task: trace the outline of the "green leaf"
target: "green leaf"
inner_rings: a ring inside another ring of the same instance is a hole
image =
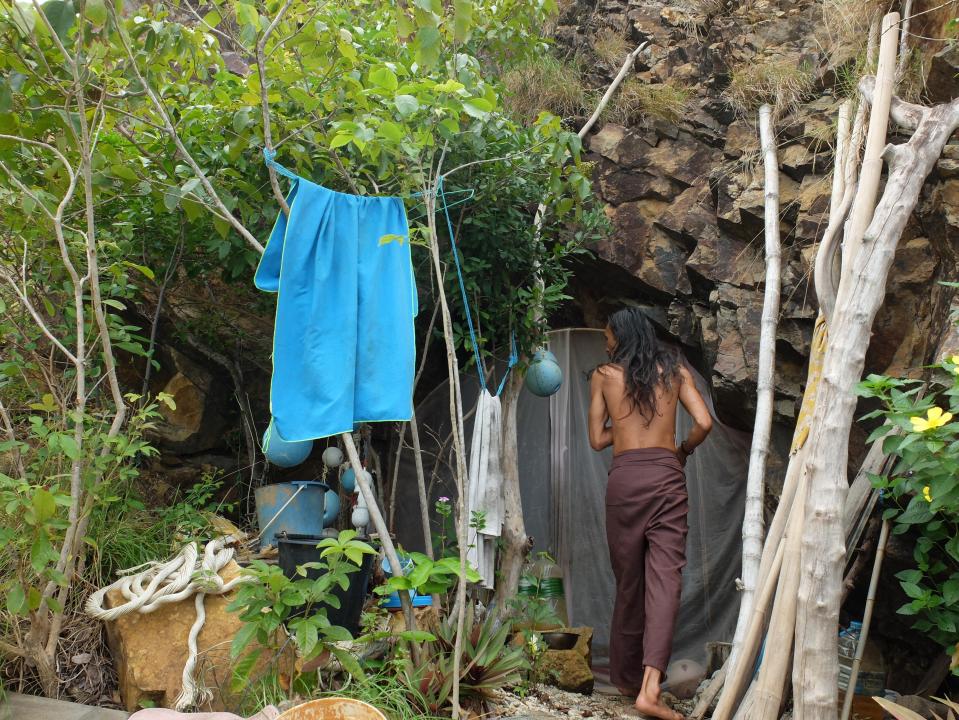
[[[959,561],[959,535],[952,537],[946,544],[946,550],[953,559]]]
[[[138,177],[135,171],[127,165],[117,164],[110,167],[110,174],[120,179],[131,181],[137,181]]]
[[[337,48],[342,56],[354,62],[358,59],[358,54],[356,48],[350,43],[340,40],[337,44]]]
[[[329,642],[347,642],[353,640],[351,633],[345,628],[336,625],[332,625],[324,630],[325,639]]]
[[[933,515],[928,506],[929,505],[924,498],[917,496],[912,499],[904,512],[896,518],[897,522],[903,524],[918,524],[927,522],[933,519]]]
[[[73,4],[70,0],[49,0],[45,3],[41,4],[41,9],[55,32],[61,41],[65,40],[70,29],[74,25],[76,13]]]
[[[381,66],[372,70],[369,75],[370,81],[375,85],[389,91],[395,91],[398,86],[398,81],[394,72],[389,68],[385,66]]]
[[[457,43],[463,43],[468,40],[473,24],[473,5],[472,0],[454,0],[453,4],[454,10],[454,41]]]
[[[309,622],[305,622],[298,625],[296,632],[296,638],[300,651],[304,657],[310,657],[318,642],[318,632],[316,626]]]
[[[44,488],[39,488],[33,493],[32,502],[37,524],[42,524],[55,515],[56,511],[56,503],[53,494]]]
[[[907,596],[913,599],[917,599],[923,597],[924,591],[916,584],[909,582],[901,582],[900,585]]]
[[[410,36],[415,32],[416,27],[413,21],[409,16],[403,6],[397,3],[394,10],[395,14],[396,29],[398,37],[404,40]]]
[[[390,233],[382,236],[379,239],[379,245],[385,245],[394,242],[398,242],[401,244],[406,240],[406,236],[395,234]]]
[[[36,17],[32,3],[28,0],[16,0],[13,5],[12,13],[14,23],[21,34],[26,36],[33,33],[36,23]]]
[[[14,615],[27,615],[27,598],[22,586],[18,583],[11,588],[7,594],[6,603],[6,607],[9,612]]]
[[[437,639],[431,633],[419,630],[412,631],[404,631],[399,634],[399,637],[404,640],[414,642],[433,642]]]
[[[163,194],[163,202],[166,209],[172,212],[178,205],[180,201],[180,196],[178,188],[177,190],[169,190]]]
[[[484,98],[476,97],[464,101],[463,106],[464,111],[471,116],[478,119],[485,119],[493,109],[493,104]]]
[[[416,59],[418,64],[425,68],[430,68],[436,65],[439,59],[441,50],[441,36],[439,30],[434,27],[422,27],[417,33],[413,45],[416,52]]]
[[[386,139],[397,143],[401,142],[404,136],[402,128],[398,124],[388,121],[384,121],[377,130],[377,134]]]
[[[243,3],[236,3],[235,10],[237,22],[242,26],[248,26],[259,27],[259,14],[254,6]]]
[[[151,280],[155,280],[155,275],[153,271],[149,267],[142,265],[137,264],[129,261],[123,261],[123,264],[127,266],[138,271],[146,277]]]
[[[357,659],[349,652],[335,646],[330,646],[329,650],[339,661],[343,669],[359,680],[365,679],[365,675]]]
[[[407,117],[418,110],[420,106],[416,97],[406,94],[396,95],[396,97],[393,102],[397,109],[403,117]]]
[[[233,674],[231,681],[231,690],[236,693],[241,692],[249,682],[249,678],[262,652],[262,649],[257,649],[244,656],[239,662],[235,664]]]
[[[50,543],[49,537],[46,531],[40,531],[31,546],[31,566],[35,572],[42,573],[49,562],[58,558],[58,554],[54,552]]]
[[[414,568],[412,572],[408,576],[410,584],[415,588],[420,586],[429,578],[431,569],[432,569],[430,565],[423,564]]]
[[[465,89],[465,85],[453,79],[449,79],[441,83],[437,83],[434,87],[433,90],[437,92],[448,93],[453,94]]]
[[[60,437],[60,445],[65,455],[72,460],[78,460],[80,456],[79,448],[75,438],[69,435],[61,434]]]
[[[251,641],[257,632],[257,626],[253,623],[244,623],[241,628],[234,637],[231,646],[230,653],[231,659],[236,659],[243,651]]]
[[[344,134],[338,134],[331,140],[329,145],[331,149],[335,149],[344,146],[348,144],[353,140],[353,136]]]
[[[104,0],[87,0],[85,7],[85,16],[97,27],[102,27],[107,21],[109,16],[107,8]]]

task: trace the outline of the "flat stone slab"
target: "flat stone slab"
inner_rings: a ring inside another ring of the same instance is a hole
[[[0,720],[126,720],[130,715],[123,711],[108,709],[34,696],[10,693],[6,701],[0,709]]]

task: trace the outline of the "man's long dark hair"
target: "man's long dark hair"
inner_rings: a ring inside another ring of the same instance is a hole
[[[667,393],[679,372],[680,362],[678,353],[660,342],[649,319],[638,307],[624,307],[609,316],[608,325],[617,343],[609,360],[623,369],[627,395],[645,420],[650,423],[656,412],[656,389],[661,386]]]

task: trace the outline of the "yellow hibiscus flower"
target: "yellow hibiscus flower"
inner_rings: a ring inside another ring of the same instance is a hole
[[[945,412],[940,408],[936,406],[929,409],[925,418],[917,416],[909,418],[915,432],[924,432],[941,427],[950,421],[953,417],[952,413]]]
[[[954,373],[959,374],[959,355],[953,355],[949,358],[949,362],[954,365],[953,370]]]
[[[930,503],[932,502],[932,498],[931,491],[929,486],[924,486],[922,492],[925,500]]]

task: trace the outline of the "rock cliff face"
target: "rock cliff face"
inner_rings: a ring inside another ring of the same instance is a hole
[[[574,290],[583,322],[602,325],[607,311],[624,300],[646,306],[662,330],[682,346],[712,384],[719,414],[731,424],[751,428],[764,278],[762,170],[754,112],[735,112],[736,92],[743,93],[752,68],[777,68],[786,92],[797,86],[796,99],[776,120],[780,174],[783,258],[782,299],[777,344],[775,434],[781,454],[788,442],[805,382],[805,367],[817,305],[810,274],[817,243],[828,221],[834,126],[845,76],[854,58],[829,50],[827,2],[687,0],[682,5],[656,0],[579,0],[564,13],[556,32],[560,51],[586,60],[588,85],[605,87],[622,61],[603,60],[600,44],[615,36],[629,49],[648,41],[636,64],[637,80],[648,85],[681,88],[686,98],[678,120],[669,123],[652,112],[634,118],[626,125],[600,122],[588,141],[596,190],[603,201],[613,232],[595,247],[598,261],[578,275]],[[884,306],[876,321],[866,371],[899,374],[915,373],[929,360],[946,325],[951,291],[938,283],[956,278],[954,243],[959,222],[959,146],[951,145],[924,189],[922,199],[898,251]],[[926,101],[942,101],[957,95],[956,52],[930,46],[915,49],[923,60]],[[932,26],[943,19],[930,12]]]

